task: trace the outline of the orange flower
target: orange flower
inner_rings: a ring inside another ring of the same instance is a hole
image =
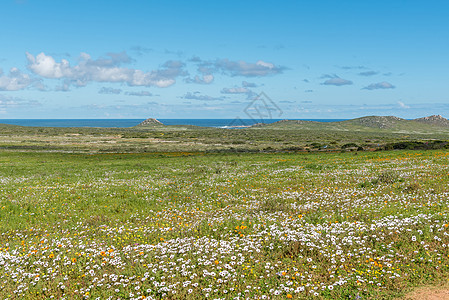
[[[291,299],[292,298],[294,297],[290,294],[287,294],[287,298]]]

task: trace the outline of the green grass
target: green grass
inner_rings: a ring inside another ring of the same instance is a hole
[[[78,298],[123,299],[144,297],[159,299],[240,298],[268,296],[273,299],[301,298],[344,299],[360,297],[364,299],[388,299],[400,296],[415,286],[446,282],[448,278],[449,213],[448,208],[449,180],[448,151],[387,151],[351,153],[271,153],[251,154],[167,152],[133,154],[0,152],[0,299],[19,299]]]
[[[349,121],[329,123],[307,122],[303,121],[299,125],[292,121],[251,128],[234,130],[191,126],[158,126],[123,128],[48,128],[44,127],[0,126],[0,150],[11,151],[24,151],[33,152],[38,151],[100,153],[135,153],[158,152],[240,152],[286,152],[309,151],[344,151],[360,149],[367,150],[398,149],[412,149],[445,148],[449,138],[449,132],[447,128],[413,122],[413,128],[390,128],[382,129],[357,125]],[[405,126],[413,121],[404,121]]]

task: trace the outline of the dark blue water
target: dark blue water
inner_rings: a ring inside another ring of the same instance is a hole
[[[47,127],[104,127],[102,128],[112,127],[123,128],[136,126],[145,119],[4,119],[0,119],[0,123],[7,124],[24,126]],[[261,120],[245,119],[157,119],[166,125],[192,125],[206,127],[231,128],[236,128],[253,125],[262,122]],[[304,120],[310,121],[329,122],[342,121],[345,119],[301,119]],[[266,120],[263,120],[263,123],[273,123],[281,120],[279,119],[270,119]]]

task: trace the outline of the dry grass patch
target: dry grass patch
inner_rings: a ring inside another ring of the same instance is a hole
[[[423,287],[415,289],[414,291],[408,294],[404,297],[401,299],[408,300],[449,300],[449,288],[448,286],[440,287],[442,286],[437,286],[435,287]]]

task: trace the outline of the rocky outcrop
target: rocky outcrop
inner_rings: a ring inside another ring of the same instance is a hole
[[[146,126],[159,125],[163,125],[163,123],[154,118],[149,118],[145,120],[136,126]]]
[[[445,118],[440,115],[434,115],[430,116],[416,119],[414,121],[422,123],[444,127],[449,127],[449,120]]]
[[[346,121],[352,123],[355,125],[361,125],[361,126],[374,128],[385,129],[394,127],[394,125],[401,121],[406,121],[403,119],[398,117],[392,116],[366,116],[368,117],[364,117]]]

